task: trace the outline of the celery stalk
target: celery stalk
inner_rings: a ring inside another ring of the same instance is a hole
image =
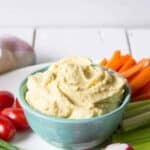
[[[148,142],[146,142],[135,145],[133,145],[133,148],[136,150],[150,150],[150,141]]]
[[[146,104],[133,109],[126,111],[124,115],[124,119],[130,118],[131,117],[136,116],[143,113],[147,111],[150,111],[150,103],[148,104]]]
[[[127,107],[126,111],[132,110],[146,105],[149,104],[150,104],[150,99],[146,99],[148,100],[141,100],[137,102],[133,102],[129,103],[128,107]]]
[[[150,111],[143,113],[139,115],[126,119],[123,120],[121,126],[124,131],[128,131],[131,130],[136,129],[143,126],[150,125]]]
[[[146,127],[148,128],[139,129],[131,131],[126,132],[122,132],[115,134],[112,135],[112,142],[127,143],[132,144],[130,145],[135,144],[136,144],[150,141],[150,127]]]
[[[123,130],[117,133],[112,135],[112,142],[125,143],[132,145],[135,150],[150,150],[150,100],[145,100],[143,101],[131,103],[128,106],[124,115],[124,117],[121,126]],[[143,127],[145,128],[140,128]],[[146,127],[147,126],[149,127]]]
[[[19,148],[5,141],[0,139],[0,150],[4,149],[7,150],[21,150]]]

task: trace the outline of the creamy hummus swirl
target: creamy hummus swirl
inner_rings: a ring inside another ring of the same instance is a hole
[[[52,116],[64,118],[88,118],[98,116],[109,112],[117,108],[121,101],[123,96],[124,90],[124,85],[126,84],[126,80],[115,73],[110,73],[107,69],[102,67],[98,65],[93,65],[91,61],[88,59],[80,57],[69,57],[71,58],[66,58],[59,61],[50,66],[48,70],[44,72],[40,72],[35,74],[28,77],[27,86],[28,90],[26,94],[26,100],[29,105],[35,109],[45,114]]]

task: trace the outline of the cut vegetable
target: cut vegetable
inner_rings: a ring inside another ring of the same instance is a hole
[[[130,87],[131,85],[132,97],[132,101],[130,102],[137,101],[143,99],[150,99],[150,58],[145,58],[136,63],[136,60],[129,54],[123,55],[122,56],[121,51],[118,50],[114,52],[110,60],[108,61],[105,57],[101,62],[101,64],[118,72],[128,80]]]
[[[125,112],[124,117],[124,119],[130,118],[138,115],[144,113],[148,111],[150,111],[150,103],[144,106],[139,107]]]
[[[150,65],[150,59],[142,59],[141,61],[126,71],[121,73],[125,78],[128,78],[132,76],[143,69],[144,68]]]
[[[142,99],[149,99],[150,97],[150,91],[140,94],[136,95],[132,98],[132,102],[141,100]]]
[[[118,63],[117,61],[113,68],[114,70],[119,71],[120,68],[125,64],[126,64],[127,60],[131,58],[132,60],[132,58],[128,53],[127,55],[121,56],[120,55],[120,60],[119,58]]]
[[[137,93],[134,94],[140,94],[145,93],[150,91],[150,82],[148,82],[145,86],[138,90]]]
[[[143,113],[139,115],[126,119],[123,120],[121,126],[123,130],[123,131],[127,131],[136,129],[147,125],[150,125],[150,111]]]
[[[4,141],[0,139],[0,150],[21,150],[19,148],[11,144]]]
[[[141,99],[141,100],[137,102],[129,103],[128,108],[127,106],[126,112],[130,111],[131,110],[135,111],[133,110],[141,107],[142,107],[146,105],[149,105],[150,103],[150,99],[146,99],[145,101],[145,99]]]
[[[149,139],[150,141],[150,133],[149,135],[150,131],[150,128],[141,128],[143,129],[139,129],[131,131],[126,132],[122,132],[115,134],[112,135],[112,142],[128,143],[132,145],[137,145],[135,144],[141,143],[145,141],[146,143]]]
[[[107,62],[106,67],[113,69],[114,69],[115,65],[119,63],[118,62],[121,56],[121,54],[120,50],[116,50],[118,51],[115,51],[111,59],[110,60],[109,62],[108,60],[108,64]]]
[[[131,57],[126,60],[125,61],[123,65],[119,70],[120,74],[121,73],[127,70],[135,65],[136,65],[136,61]]]
[[[150,139],[148,142],[144,142],[139,144],[133,145],[133,146],[135,150],[150,150]]]
[[[132,100],[133,101],[135,101],[145,99],[150,99],[150,82],[148,83],[143,87],[141,89],[137,90],[137,93],[136,91],[134,95],[133,93]]]
[[[134,93],[139,89],[143,87],[149,82],[150,82],[150,66],[145,68],[139,73],[131,80],[130,85],[132,89],[132,93]]]
[[[101,60],[100,65],[104,65],[104,67],[107,63],[108,62],[106,58],[105,58]]]

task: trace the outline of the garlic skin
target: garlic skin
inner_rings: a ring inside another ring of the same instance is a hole
[[[16,60],[13,54],[10,50],[6,49],[0,49],[0,73],[3,73],[16,68]]]
[[[33,48],[26,42],[16,37],[12,36],[4,36],[0,38],[0,73],[2,73],[15,69],[26,66],[35,64],[35,54]]]

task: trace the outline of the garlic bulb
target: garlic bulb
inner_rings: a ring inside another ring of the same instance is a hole
[[[34,64],[35,62],[35,54],[33,48],[26,42],[18,38],[11,36],[4,36],[0,38],[0,73],[3,73],[11,70],[14,69],[18,68],[23,67]]]

